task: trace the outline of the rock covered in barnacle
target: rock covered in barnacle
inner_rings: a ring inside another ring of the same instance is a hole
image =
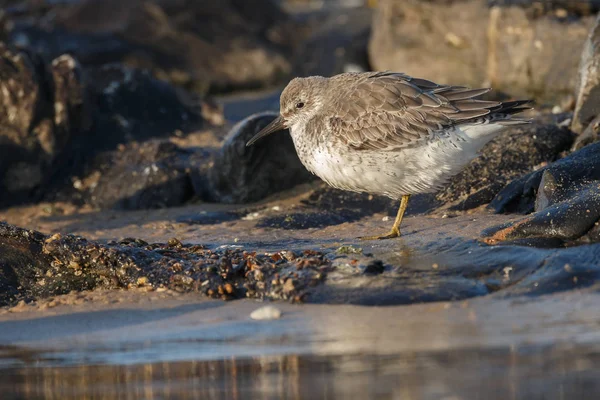
[[[258,253],[254,251],[245,251],[239,246],[212,249],[199,245],[184,244],[174,238],[165,243],[150,244],[140,239],[129,238],[106,244],[90,241],[78,236],[56,234],[49,236],[0,222],[0,306],[15,303],[22,299],[34,299],[67,293],[72,290],[88,290],[98,288],[127,288],[143,286],[151,290],[164,286],[180,292],[198,291],[209,297],[227,300],[238,298],[274,299],[295,302],[303,302],[315,286],[325,280],[330,263],[323,253],[310,250],[295,252]]]

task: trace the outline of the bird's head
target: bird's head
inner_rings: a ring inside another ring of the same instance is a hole
[[[288,84],[282,93],[280,99],[280,115],[251,139],[248,141],[247,146],[250,146],[256,142],[272,133],[285,129],[291,128],[297,125],[306,123],[311,119],[321,106],[321,99],[323,94],[318,92],[326,82],[326,78],[320,77],[310,77],[306,78],[295,78]]]

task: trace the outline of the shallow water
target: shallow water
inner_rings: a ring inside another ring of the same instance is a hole
[[[598,348],[562,347],[542,348],[500,348],[486,351],[469,350],[391,355],[364,355],[324,356],[280,355],[251,358],[230,358],[212,361],[197,361],[124,365],[98,365],[57,368],[18,368],[3,370],[0,379],[0,389],[4,399],[21,398],[76,399],[88,398],[103,399],[132,398],[157,399],[431,399],[591,399],[600,390],[599,369],[600,355]]]
[[[578,399],[593,398],[600,389],[600,330],[599,293],[575,291],[530,299],[506,300],[486,296],[463,302],[439,302],[406,306],[372,307],[344,305],[297,305],[274,303],[282,312],[281,320],[255,321],[249,318],[250,313],[265,304],[247,300],[228,302],[203,300],[198,295],[173,293],[164,298],[155,298],[155,293],[129,292],[89,292],[89,299],[78,305],[67,303],[51,309],[30,308],[0,317],[0,391],[2,399],[25,398],[74,399],[87,398],[111,399],[124,398],[165,399],[177,398],[288,399]]]

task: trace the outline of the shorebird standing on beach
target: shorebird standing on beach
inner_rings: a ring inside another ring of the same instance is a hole
[[[335,188],[387,196],[401,202],[392,230],[384,235],[364,237],[360,239],[385,239],[399,236],[402,219],[411,194],[436,192],[476,156],[482,147],[508,126],[527,123],[527,119],[512,116],[527,109],[527,101],[495,102],[474,99],[491,89],[471,89],[460,86],[439,85],[428,80],[413,78],[402,73],[382,72],[346,73],[329,78],[317,76],[293,79],[284,90],[280,99],[280,115],[248,142],[248,146],[271,133],[289,128],[299,158],[306,168]]]

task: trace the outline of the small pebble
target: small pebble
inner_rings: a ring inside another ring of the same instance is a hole
[[[268,320],[279,319],[282,315],[281,311],[277,308],[272,306],[264,306],[257,309],[250,314],[250,318],[257,320]]]

